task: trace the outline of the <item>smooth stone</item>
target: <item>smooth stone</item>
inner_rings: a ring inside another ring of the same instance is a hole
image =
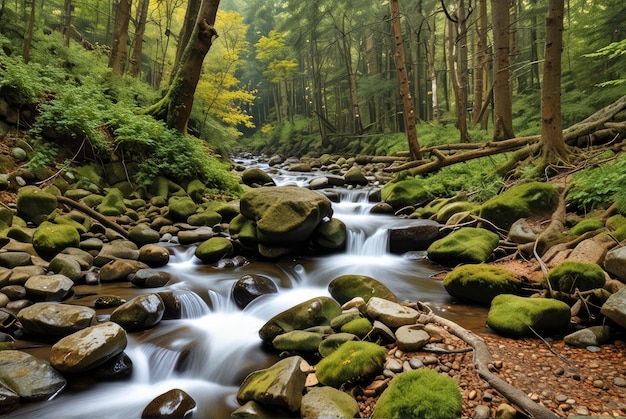
[[[172,389],[158,396],[147,405],[143,411],[141,417],[144,418],[183,418],[192,413],[196,406],[195,400],[187,393],[180,389]]]
[[[376,297],[371,297],[368,302],[366,310],[368,315],[374,320],[378,320],[390,328],[395,328],[406,325],[414,324],[419,316],[419,312],[411,308],[391,301]]]
[[[46,337],[59,337],[66,336],[75,332],[81,330],[94,324],[96,314],[95,310],[88,307],[67,304],[49,303],[36,303],[22,309],[18,312],[17,317],[22,325],[24,334],[29,336]]]
[[[69,295],[74,283],[71,279],[64,275],[60,274],[55,274],[53,275],[41,275],[32,277],[27,280],[24,286],[26,290],[28,298],[29,298],[35,301],[60,301]]]
[[[158,294],[146,294],[138,296],[116,308],[111,314],[110,320],[121,325],[127,332],[132,332],[144,330],[154,326],[160,322],[163,316],[165,309],[163,301]]]
[[[67,382],[63,375],[44,361],[25,352],[14,350],[4,350],[0,352],[0,381],[13,392],[19,396],[23,401],[28,402],[48,400],[57,394],[65,388]]]

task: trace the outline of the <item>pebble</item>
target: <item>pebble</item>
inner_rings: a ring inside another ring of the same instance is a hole
[[[626,387],[626,379],[625,379],[621,377],[617,377],[613,379],[613,384],[618,387]]]
[[[485,405],[479,405],[475,407],[474,412],[472,415],[472,419],[486,419],[490,418],[491,414],[491,411],[489,407]]]
[[[491,402],[489,401],[493,400],[494,395],[488,392],[484,392],[482,396],[482,400],[486,402]]]
[[[604,383],[603,380],[597,379],[593,381],[593,386],[596,388],[602,388],[604,387]]]
[[[474,400],[477,396],[477,391],[475,390],[471,390],[468,395],[468,399],[470,400]]]
[[[412,357],[409,361],[410,366],[414,369],[419,369],[424,367],[425,366],[421,359],[420,359],[416,357]]]
[[[568,397],[566,395],[560,394],[556,396],[555,399],[557,402],[562,403],[566,402],[568,399]]]
[[[573,407],[569,404],[565,403],[561,403],[560,405],[559,403],[559,409],[565,412],[570,410]]]

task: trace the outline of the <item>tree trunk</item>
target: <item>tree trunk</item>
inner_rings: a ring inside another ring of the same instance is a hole
[[[479,110],[481,110],[485,101],[488,100],[485,96],[485,91],[488,56],[487,52],[488,44],[488,27],[487,4],[487,0],[479,0],[479,16],[477,28],[477,34],[476,51],[474,71],[474,93],[472,123],[473,126],[478,126],[485,117],[486,113],[480,114]]]
[[[467,110],[468,96],[467,92],[468,88],[468,49],[467,26],[467,18],[464,0],[458,0],[458,6],[457,10],[458,20],[458,37],[456,41],[456,58],[458,74],[457,77],[459,94],[457,98],[457,118],[460,137],[460,142],[470,142],[467,124]]]
[[[512,122],[512,96],[510,80],[510,50],[509,31],[510,27],[509,0],[492,0],[492,15],[494,54],[494,88],[493,92],[494,108],[494,141],[508,139],[514,137]]]
[[[170,82],[171,83],[180,63],[181,58],[188,43],[195,26],[196,20],[201,6],[202,0],[189,0],[188,3],[182,28],[179,35],[178,44]]]
[[[435,55],[436,27],[436,15],[432,21],[432,26],[430,29],[429,48],[428,55],[428,63],[431,82],[431,90],[432,112],[432,116],[435,123],[440,123],[440,116],[437,92],[437,77],[436,72],[435,61],[436,53]]]
[[[64,45],[69,48],[71,36],[71,15],[72,7],[71,0],[64,0],[64,14],[63,25]]]
[[[561,56],[563,45],[562,35],[563,25],[564,0],[549,0],[546,21],[546,34],[542,91],[542,97],[541,118],[542,122],[541,139],[543,163],[547,164],[556,163],[563,160],[567,160],[567,152],[563,138],[560,95],[561,91]]]
[[[144,33],[145,33],[147,16],[149,3],[149,0],[141,0],[138,9],[138,14],[135,33],[134,46],[130,61],[130,67],[129,72],[134,77],[139,77],[141,73],[142,57]]]
[[[23,46],[23,50],[22,54],[24,63],[28,64],[30,57],[30,52],[33,35],[36,12],[35,14],[36,9],[35,0],[31,0],[30,5],[31,3],[31,9],[26,33]]]
[[[183,133],[187,133],[187,125],[192,110],[195,91],[201,72],[204,59],[210,48],[217,33],[213,26],[214,24],[220,0],[203,0],[196,25],[189,42],[182,57],[180,66],[164,98],[154,105],[144,111],[144,112],[166,121],[167,126]]]
[[[350,97],[352,112],[352,126],[353,132],[360,134],[363,132],[363,127],[361,119],[357,89],[356,76],[353,70],[350,43],[345,31],[345,27],[341,28],[340,33],[342,40],[343,52],[346,68],[348,75],[350,90]]]
[[[112,69],[114,74],[122,74],[123,67],[123,63],[126,53],[126,46],[128,34],[128,29],[130,20],[131,0],[120,0],[116,14],[115,27],[111,52],[108,66]]]
[[[398,0],[389,0],[395,44],[395,56],[398,80],[400,87],[400,94],[402,98],[405,129],[407,137],[409,151],[413,160],[420,160],[421,154],[418,142],[416,127],[416,121],[412,103],[407,73],[404,56],[404,50],[402,38],[400,17]]]

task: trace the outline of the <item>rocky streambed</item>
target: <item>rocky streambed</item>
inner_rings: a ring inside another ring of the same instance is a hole
[[[557,210],[558,191],[540,184],[524,187],[501,201],[475,204],[462,197],[446,200],[428,201],[416,179],[388,183],[380,165],[361,166],[353,162],[329,162],[316,174],[317,163],[297,162],[308,186],[276,186],[277,169],[289,171],[293,163],[282,161],[263,170],[240,168],[241,178],[250,189],[239,201],[208,198],[206,187],[197,181],[181,187],[161,178],[143,195],[114,182],[107,190],[97,185],[80,188],[67,182],[45,187],[23,186],[17,192],[15,204],[0,208],[0,301],[4,342],[0,354],[0,381],[4,386],[0,405],[9,416],[32,415],[31,404],[42,417],[53,402],[97,382],[127,383],[136,377],[143,358],[127,351],[144,338],[167,349],[170,362],[147,360],[169,365],[176,374],[195,369],[202,360],[201,345],[179,331],[182,343],[158,341],[159,329],[171,330],[174,320],[189,317],[187,306],[196,294],[175,286],[171,258],[180,247],[193,249],[194,263],[207,267],[206,275],[219,275],[218,269],[236,269],[256,260],[271,261],[342,253],[348,245],[348,228],[333,212],[333,201],[339,200],[334,186],[367,190],[371,213],[422,221],[389,231],[389,248],[397,254],[424,256],[438,264],[446,291],[458,299],[492,306],[486,322],[500,333],[520,339],[536,333],[545,336],[575,335],[566,340],[572,348],[618,347],[623,327],[623,246],[618,245],[623,222],[617,215],[573,235],[567,246],[544,250],[543,267],[563,270],[544,276],[539,262],[521,272],[506,264],[485,264],[512,247],[523,249],[539,237],[536,220]],[[315,296],[277,308],[254,327],[264,359],[250,364],[248,375],[210,389],[186,382],[137,397],[131,408],[102,407],[98,414],[110,417],[181,417],[192,411],[196,417],[267,415],[317,417],[320,412],[337,411],[342,416],[375,415],[376,405],[396,376],[414,371],[405,386],[418,386],[426,368],[447,376],[455,385],[444,382],[451,417],[493,415],[498,408],[538,416],[580,412],[567,398],[555,407],[542,398],[557,397],[515,391],[511,378],[505,379],[508,363],[493,359],[483,339],[432,312],[429,306],[389,290],[388,279],[356,274],[328,275]],[[229,290],[229,299],[244,313],[282,287],[266,275],[242,275]],[[604,390],[624,394],[619,372]],[[222,402],[211,406],[201,402],[207,391]],[[391,406],[386,409],[414,409],[418,396],[406,406]],[[602,316],[606,326],[584,328]],[[608,413],[617,414],[623,407],[615,403]],[[515,321],[497,311],[514,311]],[[536,301],[548,301],[548,306],[537,308]],[[192,330],[187,322],[173,327]],[[489,381],[490,394],[479,375]],[[130,386],[125,398],[134,399]],[[262,387],[248,385],[255,382],[268,384]]]

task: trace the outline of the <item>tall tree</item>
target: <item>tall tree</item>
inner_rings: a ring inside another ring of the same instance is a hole
[[[417,135],[415,114],[413,109],[409,84],[405,62],[405,58],[400,19],[400,14],[398,0],[390,0],[390,18],[392,22],[394,36],[396,68],[400,89],[400,95],[402,98],[404,119],[409,151],[413,161],[421,158],[421,152],[418,141]]]
[[[30,52],[33,35],[35,18],[36,14],[36,9],[35,0],[30,0],[30,10],[29,19],[24,39],[22,55],[24,62],[28,64],[30,57]]]
[[[140,0],[137,9],[137,15],[135,21],[135,35],[133,43],[134,43],[133,51],[131,55],[130,62],[129,73],[134,77],[139,77],[141,73],[142,59],[142,55],[148,10],[149,6],[149,0]]]
[[[487,84],[487,73],[488,55],[487,51],[488,27],[487,0],[479,0],[479,12],[477,29],[475,58],[474,59],[474,86],[473,107],[474,111],[472,115],[472,125],[485,124],[482,128],[486,128],[486,120],[485,113],[481,113],[485,101],[490,100],[485,93],[485,87]]]
[[[126,46],[128,34],[128,29],[130,20],[131,2],[133,0],[119,0],[115,22],[115,27],[112,47],[109,59],[109,66],[115,74],[122,74],[124,59],[126,55]]]
[[[71,0],[64,0],[63,24],[62,27],[63,27],[64,43],[67,48],[70,44],[71,34],[71,24],[72,10],[73,8]]]
[[[493,90],[494,112],[494,130],[493,137],[494,141],[504,140],[514,137],[512,122],[512,92],[510,80],[510,0],[491,0],[492,10],[493,39],[494,51],[494,82]]]
[[[562,127],[561,106],[561,57],[563,46],[563,25],[564,0],[549,0],[546,18],[546,33],[542,90],[541,111],[541,140],[543,164],[549,164],[567,160],[567,150],[564,143]]]
[[[198,16],[194,30],[183,55],[181,59],[181,63],[173,80],[166,94],[159,102],[143,111],[157,118],[164,120],[169,127],[183,133],[187,133],[187,126],[193,105],[195,91],[199,80],[205,56],[209,51],[217,34],[214,25],[220,0],[203,0]]]

